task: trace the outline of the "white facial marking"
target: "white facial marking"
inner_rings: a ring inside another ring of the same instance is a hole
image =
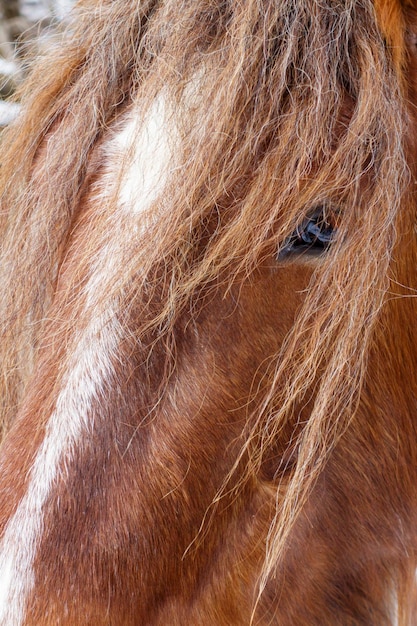
[[[27,601],[35,583],[34,561],[44,530],[44,507],[54,488],[61,473],[70,470],[72,451],[81,445],[84,437],[91,437],[94,425],[89,422],[91,410],[111,377],[113,357],[117,352],[123,331],[117,321],[115,303],[108,302],[79,334],[75,336],[73,353],[69,359],[55,408],[47,424],[45,437],[38,451],[29,476],[27,491],[7,525],[0,543],[0,626],[21,626],[25,619]],[[127,219],[132,226],[132,231],[145,230],[147,221],[146,212],[155,200],[166,182],[172,160],[170,141],[175,134],[175,125],[166,117],[167,109],[165,99],[159,96],[149,110],[140,129],[133,114],[129,113],[127,122],[119,133],[114,135],[104,148],[107,158],[104,175],[96,185],[100,192],[94,197],[99,206],[114,194],[114,182],[123,171],[117,195],[117,206],[111,208],[125,224]],[[123,266],[123,242],[118,241],[116,231],[90,265],[90,277],[85,288],[86,310],[93,310],[97,302],[102,302],[103,290],[112,276],[116,276]],[[130,150],[128,165],[123,167],[123,160]]]
[[[159,94],[150,107],[146,114],[144,119],[131,113],[129,121],[107,146],[106,151],[111,161],[118,158],[122,163],[123,170],[118,193],[118,204],[137,216],[141,216],[141,231],[145,229],[147,221],[147,211],[158,198],[158,196],[165,187],[169,176],[178,161],[177,151],[180,143],[176,124],[166,98],[163,94]],[[105,193],[114,188],[115,173],[110,169],[105,176],[108,182],[103,188]]]
[[[125,128],[125,132],[120,134],[117,138],[121,147],[131,148],[132,152],[131,158],[124,174],[120,197],[121,202],[133,207],[135,211],[145,211],[157,198],[158,194],[165,185],[171,159],[173,157],[170,142],[170,136],[167,132],[168,121],[165,100],[161,96],[155,100],[148,113],[144,123],[140,129],[135,128],[135,121]]]
[[[79,444],[80,438],[92,428],[87,422],[89,409],[102,389],[111,371],[111,357],[117,349],[119,334],[116,320],[109,314],[92,322],[84,332],[71,359],[64,386],[57,399],[56,407],[48,422],[45,437],[35,459],[30,475],[28,488],[15,513],[8,523],[0,545],[0,625],[5,626],[20,626],[24,620],[26,600],[34,584],[33,562],[43,533],[43,507],[54,486],[63,464],[70,464],[72,449]]]
[[[396,590],[393,595],[392,604],[392,626],[399,626],[399,615],[398,596]]]

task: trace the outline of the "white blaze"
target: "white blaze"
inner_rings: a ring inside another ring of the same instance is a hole
[[[6,626],[19,626],[23,622],[25,610],[25,601],[34,584],[33,562],[43,531],[43,507],[59,474],[61,462],[70,460],[72,448],[78,445],[82,434],[88,432],[87,413],[108,375],[111,367],[110,356],[117,348],[118,338],[114,321],[109,320],[106,326],[103,316],[85,330],[72,357],[65,385],[58,397],[56,407],[49,420],[44,440],[38,452],[31,471],[28,488],[15,513],[8,523],[0,545],[0,624]]]
[[[112,370],[112,357],[117,351],[122,332],[117,320],[115,303],[109,302],[105,312],[102,305],[99,313],[76,338],[74,351],[69,360],[54,410],[48,421],[45,437],[38,451],[30,472],[27,490],[8,523],[0,543],[0,626],[21,626],[25,619],[27,601],[35,583],[34,561],[44,530],[43,514],[45,504],[52,493],[60,474],[70,467],[73,450],[81,445],[84,438],[92,436],[93,426],[87,419],[92,407],[109,380]],[[146,230],[146,212],[166,182],[173,156],[168,137],[177,139],[175,128],[167,117],[166,101],[161,96],[156,99],[139,129],[134,112],[130,112],[123,127],[104,147],[106,158],[105,172],[98,184],[99,191],[94,200],[105,203],[114,193],[114,186],[124,160],[128,154],[128,164],[124,169],[118,193],[117,207],[112,209],[120,215],[120,221],[132,223],[132,232]],[[110,245],[105,246],[90,267],[91,274],[86,287],[87,309],[94,307],[95,301],[102,298],[100,291],[109,281],[109,276],[118,274],[122,269],[123,249],[116,232]]]

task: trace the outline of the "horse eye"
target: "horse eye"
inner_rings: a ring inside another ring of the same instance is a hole
[[[330,211],[328,207],[321,206],[315,209],[313,213],[305,219],[283,243],[280,247],[278,257],[280,259],[286,257],[292,253],[311,253],[316,255],[325,252],[334,240],[336,236],[337,230],[334,221],[335,211]]]

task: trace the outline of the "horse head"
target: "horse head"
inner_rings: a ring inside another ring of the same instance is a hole
[[[3,136],[1,169],[2,399],[3,440],[0,455],[0,626],[277,624],[281,626],[416,625],[417,410],[417,254],[415,182],[417,174],[417,5],[401,0],[247,0],[239,2],[152,0],[87,0],[78,4],[67,34],[33,70],[26,85],[22,114]]]

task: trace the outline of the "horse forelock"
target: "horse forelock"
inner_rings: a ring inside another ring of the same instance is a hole
[[[271,527],[262,586],[275,567],[297,515],[336,441],[349,423],[362,379],[374,321],[383,302],[400,204],[408,178],[403,146],[406,123],[399,66],[404,63],[402,14],[394,3],[301,1],[297,2],[185,2],[179,12],[177,2],[101,2],[99,9],[81,8],[82,27],[75,30],[75,43],[66,45],[55,70],[56,55],[31,79],[30,90],[37,80],[44,86],[28,99],[27,111],[6,150],[2,174],[3,204],[2,223],[3,249],[2,280],[6,313],[3,336],[5,425],[11,420],[6,407],[15,407],[31,369],[54,298],[58,271],[76,245],[82,180],[94,180],[87,208],[99,199],[102,213],[92,217],[88,248],[80,252],[67,293],[76,293],[77,280],[84,275],[84,338],[111,306],[123,311],[143,297],[145,314],[128,332],[138,340],[153,331],[160,342],[175,338],[176,325],[204,287],[223,281],[226,289],[252,273],[266,253],[277,248],[314,207],[326,203],[339,207],[339,239],[313,275],[307,299],[288,338],[271,366],[270,385],[243,435],[242,452],[231,469],[230,476],[249,454],[247,474],[256,473],[283,423],[308,396],[318,379],[311,414],[298,440],[298,461],[291,481]],[[155,276],[162,277],[163,290],[155,285]],[[384,37],[395,51],[390,58]]]

